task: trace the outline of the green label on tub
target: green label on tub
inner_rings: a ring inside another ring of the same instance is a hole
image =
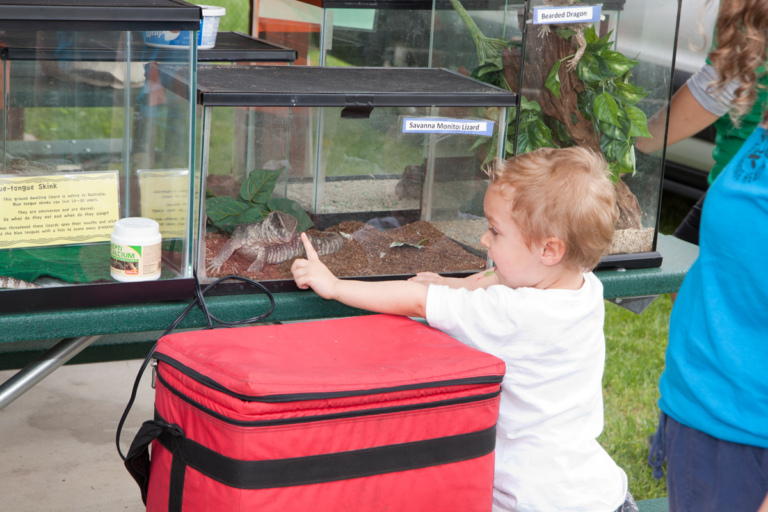
[[[115,260],[130,262],[136,262],[140,261],[142,248],[141,246],[131,246],[115,244],[111,244],[111,258]]]
[[[111,246],[111,254],[110,263],[112,276],[117,279],[128,278],[142,278],[146,277],[155,278],[159,277],[161,270],[161,255],[162,251],[160,243],[152,245],[134,246],[117,244],[113,243]]]

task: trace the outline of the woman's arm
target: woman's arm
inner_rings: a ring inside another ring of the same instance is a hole
[[[687,83],[673,95],[670,105],[669,114],[669,125],[667,133],[666,145],[669,146],[688,138],[714,123],[720,117],[704,108],[692,94]],[[660,150],[665,144],[663,137],[666,120],[666,109],[662,109],[651,117],[649,121],[649,131],[654,138],[643,138],[639,136],[636,140],[635,147],[644,154]]]

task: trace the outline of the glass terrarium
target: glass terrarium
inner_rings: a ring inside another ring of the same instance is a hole
[[[425,67],[429,65],[429,50],[432,19],[432,0],[375,0],[364,4],[339,0],[280,0],[258,3],[257,32],[261,38],[296,49],[299,56],[296,63],[301,65]]]
[[[485,34],[490,37],[509,37],[517,30],[517,8],[523,5],[523,0],[375,0],[363,2],[344,0],[279,0],[258,3],[257,33],[266,40],[295,48],[299,55],[296,64],[311,65],[384,67],[443,67],[455,69],[467,61],[466,56],[475,53],[471,35],[462,33],[461,21],[455,18],[454,4],[460,2]]]
[[[52,0],[44,3],[8,2],[0,3],[0,39],[2,138],[0,146],[0,214],[0,273],[3,289],[0,310],[4,312],[176,299],[190,296],[194,285],[191,269],[192,242],[194,109],[192,95],[169,94],[160,81],[161,69],[171,64],[186,80],[194,81],[196,45],[169,49],[145,45],[144,33],[169,31],[193,40],[200,23],[200,7],[177,0],[131,1],[108,3],[96,0],[72,2]],[[118,254],[111,242],[115,222],[135,217],[152,219],[160,234],[160,267],[136,267],[150,262],[140,252],[147,247],[138,242]]]
[[[525,152],[541,146],[560,146],[577,144],[602,153],[608,162],[617,191],[620,215],[610,255],[604,258],[601,267],[643,268],[660,266],[662,259],[656,248],[664,165],[663,151],[645,155],[635,148],[636,140],[650,137],[665,138],[666,123],[659,123],[664,129],[651,135],[647,119],[657,112],[665,113],[673,87],[672,80],[680,5],[676,0],[621,0],[587,5],[547,0],[533,0],[527,11],[522,57],[509,45],[510,56],[503,60],[503,70],[514,84],[511,89],[522,91],[517,127],[516,152]]]
[[[291,261],[304,253],[298,235],[306,231],[333,273],[346,277],[406,276],[423,270],[463,276],[488,268],[487,254],[476,233],[488,226],[483,214],[483,199],[488,180],[482,170],[483,164],[500,155],[506,135],[508,107],[515,105],[515,94],[444,69],[236,66],[199,66],[197,92],[202,134],[201,179],[201,225],[197,273],[202,283],[231,274],[254,279],[276,290],[295,289],[290,272]]]
[[[294,44],[300,54],[297,62],[334,66],[422,66],[447,68],[519,94],[520,107],[510,119],[506,157],[544,146],[562,147],[577,144],[602,152],[610,164],[619,194],[621,217],[610,256],[604,258],[601,267],[653,267],[662,264],[656,246],[664,164],[664,150],[645,155],[634,147],[639,137],[665,138],[665,133],[649,134],[647,119],[651,114],[665,110],[672,92],[672,77],[680,4],[678,0],[611,0],[590,2],[570,0],[485,0],[375,1],[364,6],[351,1],[283,0],[261,3],[258,26],[263,38],[284,44]]]
[[[293,49],[272,43],[249,35],[234,31],[218,32],[214,47],[198,50],[197,59],[198,63],[235,63],[239,64],[248,63],[268,63],[274,65],[280,63],[291,64],[297,59],[297,52]]]
[[[666,123],[659,123],[664,129],[654,135],[649,132],[648,117],[660,111],[664,116],[672,90],[672,78],[680,4],[677,0],[611,0],[603,2],[575,2],[571,0],[532,0],[518,4],[514,17],[518,31],[508,30],[505,38],[486,32],[473,13],[454,2],[453,27],[471,36],[477,51],[463,66],[481,80],[519,93],[520,106],[510,118],[508,156],[544,147],[583,146],[603,154],[608,162],[617,190],[620,214],[611,254],[603,259],[600,267],[643,268],[661,266],[661,257],[656,248],[664,165],[663,151],[643,155],[634,145],[638,138],[656,137],[664,140]]]

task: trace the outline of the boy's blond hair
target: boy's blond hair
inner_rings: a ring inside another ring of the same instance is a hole
[[[579,146],[559,149],[544,148],[517,156],[504,161],[495,160],[487,172],[493,185],[501,187],[502,196],[510,201],[510,213],[526,243],[541,242],[550,237],[557,237],[565,243],[566,248],[562,263],[570,267],[585,270],[592,270],[611,246],[618,212],[615,187],[609,178],[608,165],[602,156]]]

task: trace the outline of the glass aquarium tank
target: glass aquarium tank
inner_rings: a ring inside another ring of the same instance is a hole
[[[483,216],[483,198],[488,181],[482,166],[500,154],[506,135],[508,107],[515,105],[515,94],[448,70],[415,68],[343,68],[295,66],[202,66],[198,68],[197,95],[201,133],[201,220],[197,275],[202,283],[231,274],[251,278],[276,291],[296,290],[289,269],[294,258],[304,255],[298,234],[306,231],[331,270],[341,277],[369,278],[413,275],[421,270],[462,276],[485,269],[490,264],[479,240],[488,223]]]
[[[200,7],[177,0],[128,0],[119,3],[88,0],[73,2],[50,0],[44,3],[0,2],[0,39],[2,138],[0,142],[0,278],[0,312],[82,307],[143,301],[169,300],[190,297],[195,286],[192,274],[194,103],[192,96],[169,93],[160,78],[165,67],[171,65],[182,78],[195,83],[196,43],[171,47],[145,45],[144,35],[165,32],[195,41],[201,18]],[[115,244],[116,222],[132,218],[147,218],[152,235],[147,238],[132,230],[137,226],[126,220]]]
[[[256,31],[260,38],[296,49],[298,53],[297,65],[425,67],[429,66],[429,54],[432,17],[432,0],[374,0],[364,4],[342,0],[280,0],[257,3]]]
[[[473,13],[454,1],[453,26],[471,36],[477,53],[462,66],[480,80],[519,93],[520,104],[509,120],[507,156],[546,147],[582,146],[603,154],[609,164],[613,181],[616,185],[620,214],[612,247],[598,268],[643,268],[660,266],[662,258],[656,249],[664,166],[664,150],[644,154],[635,147],[637,141],[653,137],[664,141],[666,124],[660,133],[649,133],[648,118],[658,112],[662,119],[666,115],[673,86],[672,81],[680,7],[678,0],[617,0],[601,2],[576,2],[572,0],[532,0],[518,5],[516,21],[519,30],[507,32],[512,37],[500,37],[486,32]]]
[[[264,39],[296,49],[299,55],[296,63],[303,65],[386,67],[443,67],[455,69],[466,62],[465,54],[475,54],[472,35],[463,33],[461,21],[455,19],[454,3],[460,2],[488,37],[511,37],[517,29],[518,7],[523,6],[523,0],[373,0],[364,2],[344,0],[279,0],[257,3],[256,32]]]
[[[263,38],[284,44],[296,43],[300,63],[333,66],[416,67],[446,68],[519,94],[519,105],[509,120],[506,157],[544,146],[561,147],[579,144],[602,153],[609,162],[620,200],[621,216],[611,254],[603,259],[600,268],[618,267],[627,268],[661,266],[661,257],[656,249],[664,164],[664,149],[645,155],[634,146],[638,138],[665,138],[666,134],[648,132],[648,118],[660,110],[663,117],[672,93],[672,81],[680,8],[679,0],[608,0],[601,2],[566,0],[487,0],[373,1],[362,9],[360,3],[343,0],[284,0],[260,3],[259,28]]]
[[[214,48],[198,49],[197,58],[198,63],[222,63],[243,64],[248,63],[259,64],[268,63],[274,65],[279,63],[290,64],[296,60],[298,55],[295,50],[235,31],[220,32],[217,35]]]

